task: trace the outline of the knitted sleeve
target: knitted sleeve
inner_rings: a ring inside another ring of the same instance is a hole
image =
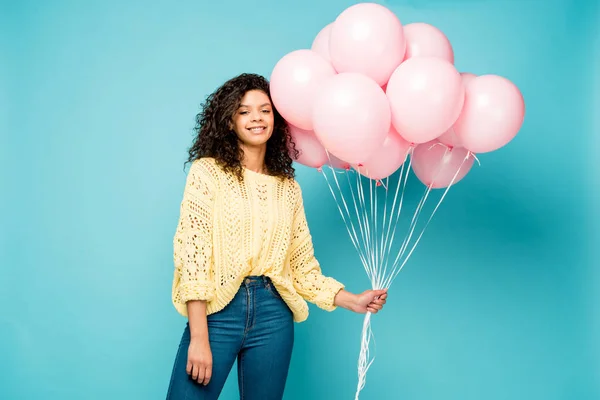
[[[294,286],[297,292],[306,300],[315,304],[324,310],[331,311],[335,309],[334,298],[339,291],[344,288],[344,285],[332,278],[323,275],[318,261],[315,257],[312,239],[307,222],[303,202],[301,188],[296,184],[297,194],[292,231],[292,237],[290,251],[290,263]]]
[[[193,163],[187,177],[182,201],[180,207],[180,216],[174,243],[174,252],[175,270],[173,286],[173,303],[186,314],[185,303],[191,300],[201,300],[210,301],[214,298],[216,290],[214,280],[212,253],[212,242],[213,208],[216,185],[215,179],[210,173],[205,160],[202,159]]]

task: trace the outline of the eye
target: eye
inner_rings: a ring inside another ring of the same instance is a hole
[[[244,115],[248,114],[248,111],[240,111],[239,114]]]
[[[265,109],[261,111],[264,113],[268,113],[266,114],[271,113],[271,110],[269,109]]]

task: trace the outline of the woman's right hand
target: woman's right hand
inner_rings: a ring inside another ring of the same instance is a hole
[[[206,386],[210,381],[212,374],[212,354],[208,337],[203,338],[192,338],[188,348],[188,360],[186,370],[193,380],[197,381],[198,383]]]

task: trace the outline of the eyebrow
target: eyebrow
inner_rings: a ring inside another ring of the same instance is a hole
[[[260,106],[260,107],[271,106],[271,104],[269,103],[265,103],[261,105]],[[251,106],[248,105],[240,104],[240,107],[239,108],[247,107],[247,108]]]

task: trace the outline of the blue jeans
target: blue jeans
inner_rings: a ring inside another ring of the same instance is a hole
[[[175,360],[166,400],[207,400],[218,399],[236,358],[238,362],[238,381],[241,400],[282,400],[290,363],[294,337],[293,317],[291,312],[268,278],[254,276],[246,278],[232,301],[223,310],[207,316],[209,339],[213,359],[212,376],[208,385],[204,386],[191,379],[186,370],[188,348],[190,341],[189,323],[186,325]]]

